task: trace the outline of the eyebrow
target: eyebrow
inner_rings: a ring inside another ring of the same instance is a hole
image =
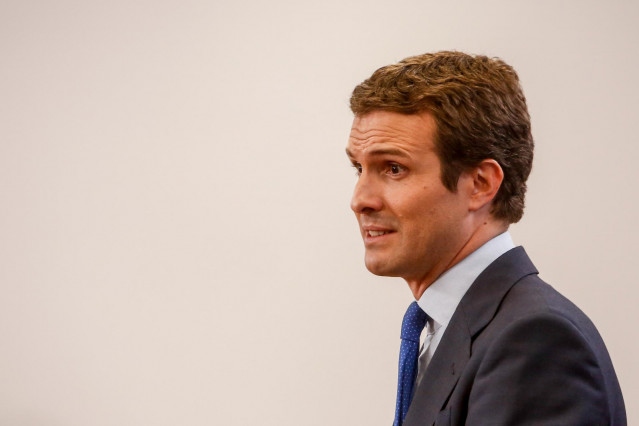
[[[398,149],[390,148],[381,148],[379,149],[375,149],[368,152],[368,155],[375,156],[390,155],[404,157],[409,157],[404,151]],[[346,149],[346,153],[349,158],[355,158],[347,147]]]

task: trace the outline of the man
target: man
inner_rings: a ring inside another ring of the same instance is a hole
[[[346,152],[359,175],[351,203],[365,243],[365,266],[376,275],[404,277],[416,301],[409,308],[403,322],[395,426],[446,424],[501,425],[626,425],[623,399],[609,355],[595,327],[579,309],[541,280],[522,247],[514,247],[507,228],[522,217],[527,179],[532,166],[533,142],[525,99],[514,69],[500,60],[454,52],[442,52],[412,57],[380,69],[354,89],[350,104],[355,116]],[[420,334],[423,344],[419,352]]]

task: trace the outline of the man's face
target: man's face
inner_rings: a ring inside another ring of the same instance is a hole
[[[350,206],[356,215],[365,245],[365,265],[373,274],[388,276],[399,276],[409,280],[434,279],[446,270],[472,234],[468,216],[468,192],[464,191],[451,192],[444,187],[441,181],[441,164],[435,152],[434,141],[436,123],[429,113],[407,115],[385,111],[375,111],[363,116],[357,116],[354,120],[347,148],[347,152],[359,175]]]

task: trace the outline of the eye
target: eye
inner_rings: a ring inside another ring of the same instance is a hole
[[[391,175],[395,176],[399,175],[406,170],[405,167],[399,164],[395,163],[389,163],[388,169],[388,173]]]
[[[362,172],[362,168],[361,164],[357,163],[352,163],[352,167],[356,170],[356,175],[359,176],[360,176]]]

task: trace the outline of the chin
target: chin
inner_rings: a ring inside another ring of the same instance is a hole
[[[366,257],[365,260],[365,266],[373,275],[393,277],[399,276],[395,271],[395,269],[391,263],[390,265],[387,259],[378,259]]]

